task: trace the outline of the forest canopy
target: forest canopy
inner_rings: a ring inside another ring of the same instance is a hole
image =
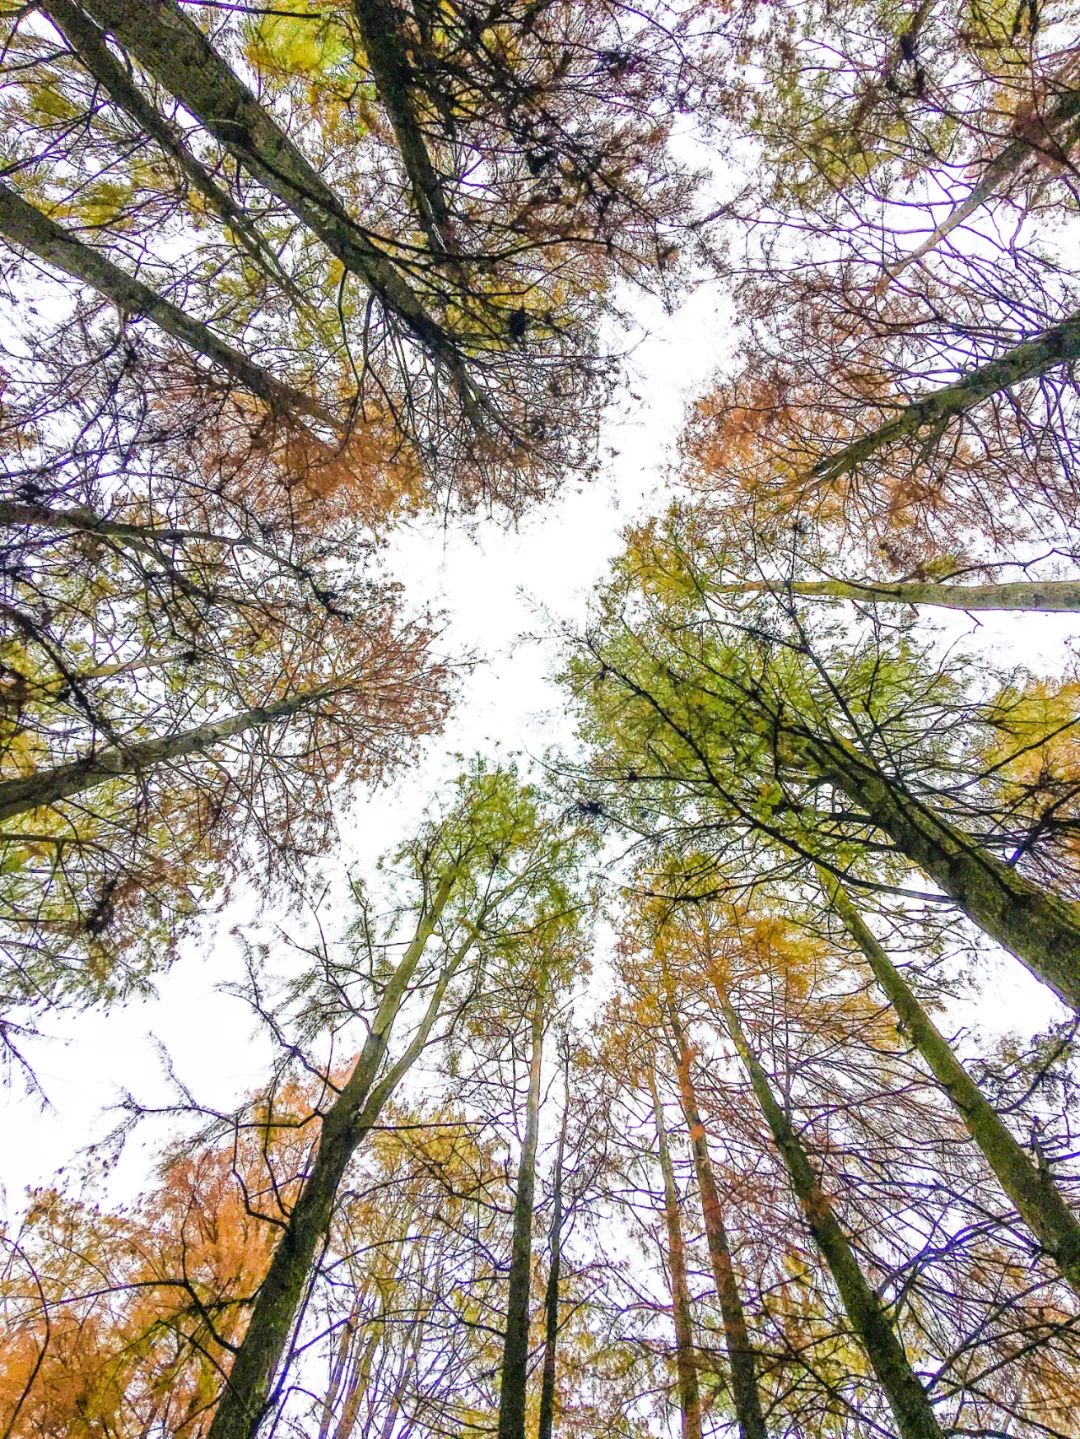
[[[1080,4],[1065,0],[177,0],[3,0],[0,4],[0,1045],[6,1104],[67,1135],[61,1168],[15,1153],[0,1221],[0,1437],[46,1439],[1078,1439],[1080,1361]],[[153,1085],[125,1043],[169,1009],[199,1060],[194,1077],[161,1042]],[[528,631],[498,644],[523,535],[543,558]],[[85,1133],[51,1090],[118,1076],[123,1094]],[[527,649],[549,669],[524,726],[512,691]],[[464,583],[440,590],[453,546],[466,556]],[[463,643],[469,603],[485,624]],[[225,1045],[209,1018],[229,1004]]]

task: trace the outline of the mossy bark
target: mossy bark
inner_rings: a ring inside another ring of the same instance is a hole
[[[935,881],[977,925],[1016,956],[1067,1005],[1080,1013],[1080,905],[1045,891],[986,850],[883,773],[878,766],[849,743],[835,736],[791,737],[792,757],[843,791],[861,807],[873,824],[887,834],[901,851]]]
[[[115,265],[99,251],[87,245],[24,200],[9,186],[0,180],[0,231],[10,242],[111,300],[121,311],[133,317],[144,317],[231,376],[240,386],[265,401],[275,412],[308,415],[339,431],[341,423],[309,396],[275,377],[162,296]]]
[[[966,585],[917,581],[889,582],[855,582],[831,579],[819,581],[778,581],[733,583],[716,587],[718,593],[747,594],[762,593],[843,599],[868,603],[901,603],[913,606],[941,607],[964,611],[1026,611],[1048,613],[1070,613],[1080,611],[1080,581],[1022,581]]]
[[[976,368],[958,380],[900,408],[892,419],[821,460],[808,471],[808,479],[834,482],[881,451],[914,438],[927,426],[941,426],[996,394],[1029,379],[1038,378],[1058,366],[1080,357],[1080,315],[1073,315],[1056,325],[1051,326],[1017,345],[994,360]]]
[[[250,730],[281,722],[331,696],[342,692],[344,685],[330,685],[167,736],[103,748],[71,762],[0,782],[0,821],[62,801],[119,778],[136,778],[155,768],[193,754],[209,752],[228,739]]]
[[[1050,1174],[1035,1165],[978,1088],[858,912],[837,878],[819,869],[819,878],[830,904],[862,952],[878,982],[904,1025],[904,1030],[951,1101],[1003,1189],[1036,1239],[1057,1265],[1066,1281],[1080,1294],[1080,1221],[1058,1190]]]
[[[712,977],[725,1025],[746,1071],[812,1235],[834,1279],[845,1310],[886,1397],[902,1439],[945,1439],[927,1396],[878,1297],[865,1278],[852,1249],[817,1178],[793,1126],[774,1095],[769,1078],[753,1050],[729,995],[717,976]]]
[[[204,33],[174,0],[83,0],[84,9],[191,112],[201,125],[271,193],[287,206],[368,289],[405,323],[409,330],[456,374],[464,375],[457,346],[445,328],[433,317],[368,231],[351,217],[342,202],[266,109],[214,48]]]

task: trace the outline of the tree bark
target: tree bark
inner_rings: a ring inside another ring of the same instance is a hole
[[[884,275],[875,288],[880,294],[907,269],[931,251],[950,233],[986,202],[1024,163],[1037,147],[1025,139],[1016,139],[1009,143],[986,168],[981,179],[964,200],[954,207],[945,219],[921,245],[887,268]],[[1055,140],[1053,148],[1067,151],[1077,140],[1076,122],[1080,117],[1080,90],[1070,87],[1061,93],[1049,108],[1042,122],[1048,137],[1053,140],[1054,131],[1068,124],[1070,128],[1060,145]]]
[[[768,1077],[751,1046],[735,1010],[718,976],[713,974],[713,982],[726,1027],[746,1071],[812,1235],[831,1272],[845,1310],[885,1394],[902,1439],[945,1439],[927,1396],[912,1367],[878,1297],[865,1279],[854,1253],[812,1169],[796,1131],[774,1095]]]
[[[676,1346],[676,1370],[680,1407],[682,1439],[702,1439],[702,1409],[698,1379],[684,1245],[679,1208],[679,1202],[667,1134],[654,1069],[649,1069],[649,1082],[658,1146],[658,1154],[664,1188],[664,1210],[668,1241],[668,1263]]]
[[[922,581],[882,582],[858,582],[830,579],[818,581],[747,581],[716,586],[716,593],[746,594],[767,593],[845,599],[870,603],[901,603],[954,609],[964,611],[1028,611],[1048,613],[1068,613],[1080,611],[1080,581],[1021,581],[965,585]]]
[[[445,254],[451,249],[450,219],[443,188],[430,157],[419,122],[414,101],[407,44],[394,4],[387,0],[354,0],[353,9],[378,97],[390,120],[422,227],[434,252]]]
[[[757,1382],[755,1352],[750,1338],[726,1231],[721,1204],[708,1150],[706,1133],[701,1119],[691,1072],[691,1048],[676,1007],[670,976],[665,972],[664,979],[669,1020],[676,1047],[680,1099],[690,1138],[716,1292],[720,1304],[730,1368],[734,1403],[741,1439],[766,1439],[766,1430]]]
[[[1042,890],[904,790],[851,744],[835,736],[792,737],[792,750],[798,761],[849,795],[904,854],[929,875],[977,925],[1016,956],[1067,1005],[1080,1012],[1080,905]]]
[[[171,92],[213,137],[323,241],[327,248],[381,300],[435,356],[443,360],[455,374],[464,375],[459,351],[450,334],[434,319],[387,256],[369,237],[369,233],[349,216],[345,206],[195,24],[173,0],[81,0],[85,9],[156,79]]]
[[[835,481],[880,451],[914,437],[927,425],[938,426],[976,406],[991,396],[1029,379],[1038,377],[1059,366],[1080,357],[1080,315],[1074,315],[1040,332],[1010,349],[996,359],[976,368],[951,385],[947,385],[901,407],[893,418],[818,462],[805,474],[808,480]]]
[[[550,1257],[544,1304],[545,1316],[545,1343],[538,1425],[538,1439],[551,1439],[554,1425],[557,1344],[559,1323],[559,1290],[561,1267],[561,1235],[563,1215],[562,1191],[564,1158],[569,1114],[569,1055],[565,1068],[564,1105],[556,1156],[553,1184],[553,1210],[550,1234]]]
[[[72,0],[42,0],[39,6],[69,43],[76,56],[117,107],[127,113],[174,162],[182,174],[231,229],[238,242],[261,271],[282,288],[297,305],[311,313],[311,304],[282,268],[277,257],[256,230],[250,218],[190,151],[178,129],[158,111],[107,47],[103,34]]]
[[[1067,1282],[1080,1294],[1080,1221],[1058,1190],[1050,1174],[1036,1166],[978,1088],[858,912],[837,878],[819,868],[818,876],[830,904],[863,953],[875,977],[902,1022],[904,1030],[951,1101],[1003,1189],[1034,1236],[1057,1265]]]
[[[283,1356],[315,1262],[317,1249],[328,1233],[337,1192],[348,1165],[404,1073],[419,1054],[437,1016],[445,990],[470,941],[450,959],[428,1003],[423,1022],[404,1053],[376,1084],[387,1051],[391,1032],[420,959],[458,880],[454,870],[442,878],[426,911],[422,914],[413,938],[385,988],[377,1013],[350,1077],[324,1118],[317,1153],[256,1297],[250,1321],[228,1377],[208,1433],[208,1439],[251,1439],[265,1414],[273,1381]]]
[[[525,1439],[526,1398],[528,1363],[531,1278],[531,1245],[539,1119],[544,1013],[544,987],[538,981],[531,1024],[531,1046],[525,1129],[517,1175],[511,1260],[508,1285],[507,1316],[502,1360],[498,1431],[499,1439]]]
[[[155,291],[120,269],[97,250],[87,245],[24,200],[9,186],[0,180],[0,231],[11,243],[35,255],[41,262],[66,274],[113,302],[122,312],[151,320],[157,327],[213,363],[280,414],[294,412],[312,417],[340,432],[341,423],[303,392],[281,381]]]
[[[0,782],[0,821],[67,799],[119,778],[138,777],[149,770],[196,753],[204,753],[236,735],[283,721],[349,687],[338,682],[167,736],[103,748],[71,762]]]

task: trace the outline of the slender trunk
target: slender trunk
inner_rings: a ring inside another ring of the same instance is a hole
[[[1075,315],[1038,333],[991,361],[969,372],[955,383],[945,386],[901,407],[892,419],[821,460],[808,471],[806,479],[834,482],[880,451],[913,438],[926,426],[939,426],[973,408],[991,396],[1029,379],[1038,377],[1063,364],[1080,357],[1080,315]]]
[[[525,1130],[517,1174],[511,1262],[508,1282],[507,1315],[502,1362],[498,1432],[499,1439],[525,1439],[525,1421],[529,1334],[531,1275],[531,1237],[534,1202],[536,1157],[538,1141],[544,1010],[543,986],[538,981],[531,1025],[531,1047]]]
[[[702,1410],[698,1380],[686,1263],[677,1192],[666,1129],[653,1068],[649,1069],[649,1082],[658,1146],[658,1153],[664,1188],[664,1210],[668,1241],[668,1262],[676,1345],[676,1371],[679,1394],[682,1439],[702,1439]]]
[[[756,1057],[723,985],[714,973],[713,981],[726,1027],[748,1075],[812,1235],[831,1272],[845,1310],[885,1394],[902,1439],[945,1439],[925,1392],[913,1369],[878,1297],[865,1279],[849,1242],[835,1216],[832,1205],[821,1188],[795,1130],[774,1095],[766,1072]]]
[[[73,797],[119,778],[132,778],[192,754],[203,753],[246,731],[281,722],[329,697],[342,693],[348,686],[339,682],[166,736],[104,748],[67,763],[0,782],[0,821]]]
[[[367,288],[404,321],[413,334],[458,375],[464,374],[456,344],[441,324],[434,319],[384,252],[372,241],[367,230],[351,218],[344,205],[256,97],[211,44],[194,20],[182,11],[176,0],[82,0],[83,6],[147,71],[173,94],[226,151],[232,154],[266,189],[288,207]]]
[[[380,1336],[376,1331],[365,1339],[347,1384],[341,1415],[334,1432],[334,1439],[350,1439],[354,1432],[359,1415],[361,1404],[367,1393],[372,1367]]]
[[[1055,1261],[1068,1283],[1080,1294],[1080,1222],[1057,1188],[1050,1174],[1033,1163],[967,1072],[856,909],[849,896],[834,877],[819,868],[818,875],[829,902],[864,955],[874,975],[902,1022],[905,1030],[956,1109],[1009,1199],[1047,1254]]]
[[[281,266],[277,257],[254,227],[249,216],[217,182],[187,146],[177,127],[158,111],[110,51],[102,32],[72,0],[40,0],[39,6],[66,39],[82,64],[120,110],[126,112],[173,161],[184,177],[228,226],[242,248],[266,276],[279,285],[300,308],[312,313],[311,305]]]
[[[551,1439],[554,1422],[557,1343],[559,1322],[559,1290],[561,1266],[561,1235],[563,1215],[562,1191],[564,1158],[569,1114],[569,1058],[568,1054],[565,1068],[564,1105],[555,1162],[553,1188],[553,1210],[550,1235],[550,1258],[544,1305],[545,1315],[545,1345],[538,1427],[538,1439]]]
[[[843,791],[863,809],[872,822],[941,887],[977,925],[1016,956],[1067,1005],[1080,1012],[1080,905],[1045,891],[984,850],[969,837],[886,777],[875,763],[838,736],[792,737],[792,749],[797,760]]]
[[[281,381],[155,291],[118,268],[99,251],[87,245],[24,200],[9,186],[0,180],[0,231],[11,243],[35,255],[39,260],[79,281],[113,302],[121,311],[151,320],[157,327],[218,366],[243,387],[266,402],[275,412],[305,414],[339,431],[340,423],[309,396]]]
[[[257,1294],[249,1325],[238,1350],[210,1428],[207,1439],[252,1439],[265,1412],[273,1380],[281,1361],[321,1243],[328,1232],[336,1196],[345,1171],[402,1076],[418,1056],[435,1021],[447,986],[471,940],[449,960],[431,997],[422,1022],[407,1049],[377,1084],[376,1079],[386,1055],[391,1032],[418,964],[456,884],[457,874],[453,871],[442,878],[412,940],[386,986],[374,1020],[352,1074],[324,1118],[316,1156]]]
[[[766,1439],[766,1430],[757,1382],[755,1353],[750,1337],[726,1232],[721,1205],[709,1154],[706,1134],[701,1119],[691,1073],[691,1049],[674,1001],[670,977],[664,974],[669,1019],[678,1057],[678,1077],[681,1103],[690,1137],[715,1287],[720,1306],[731,1373],[732,1391],[741,1439]]]
[[[931,251],[950,233],[965,221],[1012,177],[1039,147],[1027,139],[1016,139],[1009,143],[987,167],[978,183],[963,201],[956,205],[923,243],[886,269],[885,274],[875,287],[876,293],[881,293],[907,269]],[[1080,89],[1068,88],[1059,95],[1041,119],[1051,154],[1066,152],[1075,144],[1078,137],[1077,121],[1080,117]],[[1055,131],[1068,126],[1060,141],[1055,139]]]
[[[319,1426],[318,1439],[328,1439],[329,1432],[334,1410],[343,1380],[347,1373],[354,1345],[356,1328],[360,1317],[359,1305],[354,1302],[354,1306],[342,1328],[331,1367],[326,1394],[322,1402],[322,1415]]]
[[[819,581],[748,581],[716,586],[716,593],[746,594],[767,593],[846,599],[871,603],[897,603],[948,608],[965,611],[1028,611],[1048,613],[1068,613],[1080,610],[1080,581],[1023,581],[966,585],[917,581],[887,582],[856,582],[830,579]]]
[[[391,122],[395,138],[412,191],[418,217],[434,253],[444,254],[451,248],[450,219],[442,185],[433,165],[420,126],[413,98],[408,44],[395,11],[397,7],[386,0],[354,0],[353,9],[377,95]]]

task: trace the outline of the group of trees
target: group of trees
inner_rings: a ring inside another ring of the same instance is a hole
[[[0,910],[6,1043],[57,1005],[107,1004],[158,973],[240,874],[257,890],[303,895],[353,787],[388,779],[439,726],[455,696],[455,659],[380,558],[395,522],[418,513],[519,515],[589,468],[619,364],[606,350],[637,289],[671,302],[705,271],[725,281],[737,324],[713,384],[690,405],[667,508],[637,522],[566,648],[561,677],[578,742],[528,774],[480,756],[373,873],[350,878],[347,921],[250,930],[246,996],[277,1057],[265,1086],[229,1111],[176,1086],[173,1143],[142,1198],[125,1206],[75,1183],[36,1192],[1,1239],[0,1433],[198,1438],[625,1435],[1073,1439],[1080,1405],[1080,1175],[1075,1114],[1080,1003],[1080,675],[1010,666],[956,615],[1077,612],[1080,14],[1072,0],[710,2],[706,0],[257,0],[40,0],[5,8],[1,222],[6,306],[0,689]],[[956,1017],[1020,965],[1047,1018],[996,1041]],[[719,153],[726,190],[707,199],[699,170]],[[124,1132],[148,1119],[133,1095]]]

